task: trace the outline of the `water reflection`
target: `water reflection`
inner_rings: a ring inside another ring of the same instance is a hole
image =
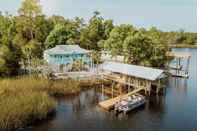
[[[184,98],[184,96],[187,96],[188,83],[188,79],[180,78],[173,77],[169,79],[169,84],[168,82],[169,86],[170,87],[174,87],[172,88],[176,91],[174,92],[179,94],[178,95],[182,98]]]
[[[76,114],[76,112],[80,112],[86,110],[92,110],[90,109],[95,108],[95,105],[98,104],[100,96],[101,95],[94,90],[96,89],[91,89],[91,90],[83,92],[78,96],[80,97],[77,97],[73,100],[72,101],[73,110]]]
[[[148,106],[147,107],[150,112],[154,112],[155,113],[160,112],[164,112],[165,108],[165,95],[164,94],[162,95],[156,95],[149,97],[149,99],[147,103],[148,103]]]

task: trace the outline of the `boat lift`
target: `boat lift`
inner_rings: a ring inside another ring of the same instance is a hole
[[[168,67],[168,70],[171,75],[175,77],[178,77],[189,78],[189,67],[191,56],[191,54],[186,52],[168,52],[167,55],[170,61],[172,57],[174,60],[175,65],[171,65],[169,61]],[[186,65],[184,66],[183,60],[184,62],[186,59]]]

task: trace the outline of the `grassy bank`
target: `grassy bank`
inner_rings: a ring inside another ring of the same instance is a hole
[[[103,84],[107,85],[111,84],[111,81],[98,79],[96,78],[90,78],[92,79],[79,80],[79,85],[81,89],[86,88],[84,89],[93,87]]]
[[[56,101],[51,96],[59,95],[63,95],[80,92],[80,88],[78,82],[75,81],[70,79],[68,80],[63,80],[55,81],[44,79],[38,77],[32,76],[20,77],[16,78],[4,79],[0,80],[0,130],[4,130],[19,129],[24,127],[28,124],[32,124],[33,122],[47,118],[48,114],[51,113],[55,110],[56,106]]]

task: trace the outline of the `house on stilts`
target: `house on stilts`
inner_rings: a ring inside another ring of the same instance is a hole
[[[45,50],[43,56],[44,54],[44,60],[49,64],[47,65],[51,66],[54,71],[57,72],[60,70],[60,66],[63,66],[64,68],[64,72],[68,71],[72,66],[75,61],[80,61],[85,64],[82,64],[88,66],[88,68],[91,68],[93,64],[93,62],[91,56],[91,51],[87,50],[82,48],[77,45],[57,45],[53,48]]]

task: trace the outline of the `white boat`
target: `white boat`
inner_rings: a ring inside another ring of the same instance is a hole
[[[136,108],[145,104],[146,102],[145,97],[139,94],[134,94],[136,95],[133,95],[121,100],[117,103],[115,105],[115,111],[119,112],[123,112],[126,113]]]

